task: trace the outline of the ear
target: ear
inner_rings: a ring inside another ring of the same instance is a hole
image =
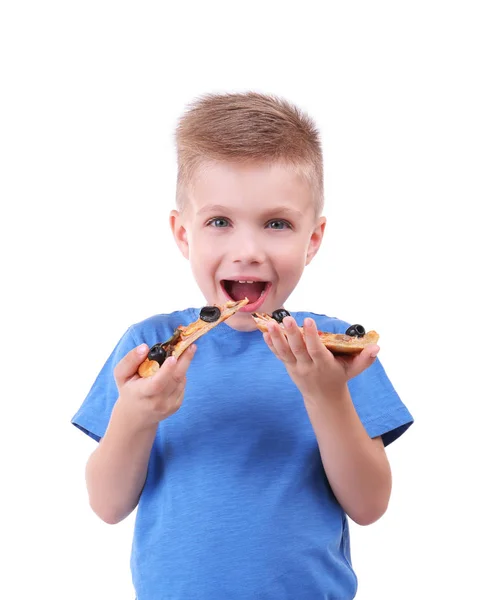
[[[306,259],[306,266],[310,263],[318,251],[321,245],[324,234],[326,223],[326,217],[321,217],[318,221],[311,235],[307,252]]]
[[[172,210],[169,218],[171,230],[175,241],[183,256],[187,259],[189,259],[189,246],[187,232],[186,228],[183,224],[183,220],[181,214],[176,210]]]

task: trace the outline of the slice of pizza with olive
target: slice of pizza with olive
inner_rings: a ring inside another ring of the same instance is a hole
[[[230,301],[223,305],[219,305],[207,306],[201,309],[198,319],[192,323],[186,326],[179,325],[171,337],[165,342],[156,344],[150,348],[147,358],[139,365],[138,374],[143,378],[152,376],[157,372],[166,359],[170,356],[180,357],[183,352],[194,342],[199,338],[218,325],[232,316],[241,308],[249,302],[246,297],[242,300],[238,301]]]
[[[377,343],[380,335],[374,331],[366,332],[362,325],[356,324],[349,327],[344,334],[336,334],[322,331],[318,331],[321,341],[326,347],[330,351],[334,354],[356,354],[361,352],[366,346]],[[291,315],[287,310],[282,308],[275,311],[270,315],[263,313],[251,313],[259,331],[267,332],[267,324],[271,321],[275,321],[279,323],[285,335],[287,334],[282,322],[284,318]],[[302,327],[298,328],[303,331]]]

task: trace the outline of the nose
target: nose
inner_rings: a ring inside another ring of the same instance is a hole
[[[264,262],[265,256],[265,250],[264,245],[260,239],[255,235],[249,232],[248,233],[240,235],[236,237],[235,246],[233,250],[233,260],[236,263],[251,264],[260,264]]]

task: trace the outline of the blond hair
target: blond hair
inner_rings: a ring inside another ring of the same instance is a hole
[[[199,167],[211,161],[244,163],[249,162],[262,162],[277,163],[292,167],[306,177],[312,188],[317,216],[321,213],[324,204],[323,183],[323,161],[319,132],[311,118],[295,106],[278,97],[252,92],[242,93],[212,94],[203,96],[192,104],[181,118],[176,129],[176,140],[178,165],[177,186],[177,205],[181,211],[185,203],[185,192]]]

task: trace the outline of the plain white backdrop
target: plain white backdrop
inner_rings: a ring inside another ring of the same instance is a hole
[[[327,235],[322,248],[287,307],[325,313],[375,329],[380,333],[381,361],[417,423],[388,450],[395,480],[390,509],[378,523],[365,528],[352,526],[353,561],[360,580],[358,600],[499,599],[498,578],[498,374],[498,217],[492,216],[500,198],[499,17],[496,2],[278,2],[118,2],[109,0],[77,2],[4,2],[0,11],[0,167],[2,294],[1,556],[0,598],[31,600],[35,598],[113,600],[133,599],[128,563],[134,516],[115,526],[104,525],[88,508],[84,477],[85,462],[96,445],[69,423],[118,338],[130,324],[150,315],[204,303],[171,237],[167,222],[175,191],[174,127],[186,104],[205,92],[255,90],[284,96],[309,112],[322,131],[325,158]]]

